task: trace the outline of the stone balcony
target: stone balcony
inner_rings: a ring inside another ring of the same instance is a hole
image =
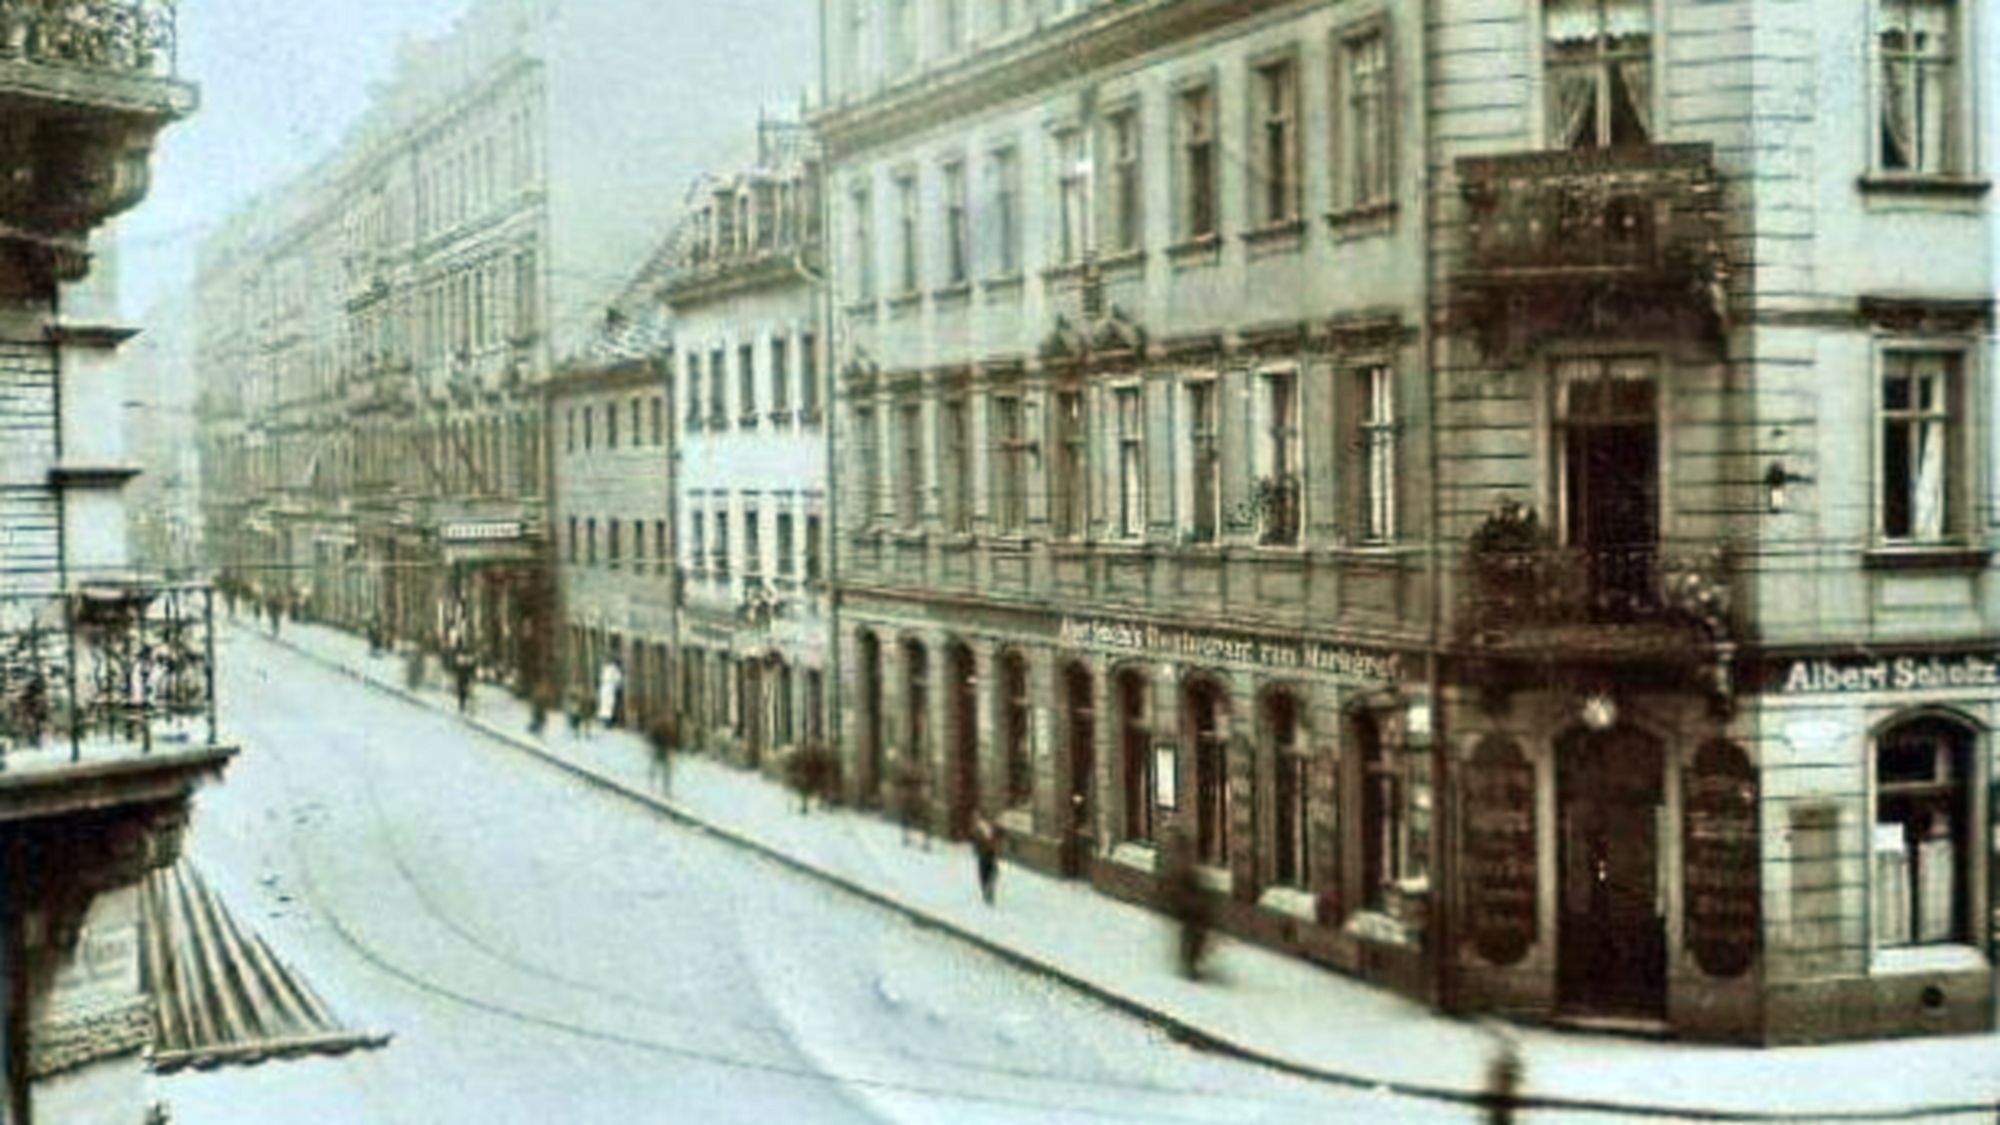
[[[151,147],[159,130],[195,109],[196,90],[176,77],[176,12],[173,0],[0,0],[0,141],[0,165],[11,172],[0,184],[0,253],[27,267],[27,277],[72,282],[89,272],[88,235],[95,226],[138,203],[148,191]]]
[[[1519,153],[1461,158],[1455,165],[1465,210],[1452,287],[1460,319],[1479,331],[1490,347],[1519,344],[1537,332],[1611,327],[1635,317],[1680,310],[1719,324],[1729,272],[1723,240],[1723,193],[1710,144],[1695,143]]]

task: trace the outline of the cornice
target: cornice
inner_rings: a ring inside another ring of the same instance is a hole
[[[813,121],[829,160],[838,160],[899,136],[1021,96],[1056,88],[1081,73],[1102,69],[1262,13],[1294,5],[1295,0],[1122,0],[1028,37],[988,47],[963,64],[927,72],[895,87],[816,116]]]

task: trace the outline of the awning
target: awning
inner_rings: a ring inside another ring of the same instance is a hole
[[[389,1036],[348,1031],[299,975],[282,963],[258,936],[243,929],[184,858],[175,865],[149,873],[142,897],[142,987],[152,997],[154,1022],[151,1064],[154,1070],[167,1073],[188,1066],[206,1068],[229,1063],[253,1064],[269,1059],[312,1053],[334,1054],[386,1045]]]

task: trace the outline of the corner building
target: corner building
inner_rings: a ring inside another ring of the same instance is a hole
[[[1833,16],[1755,0],[1684,6],[1636,0],[1456,0],[1441,5],[1158,2],[984,5],[827,0],[826,148],[833,232],[838,626],[846,783],[855,799],[920,808],[947,832],[993,815],[1020,857],[1138,900],[1154,898],[1167,838],[1185,836],[1226,928],[1451,1007],[1766,1043],[1991,1027],[1990,817],[1997,613],[1988,582],[1996,507],[1988,392],[1994,284],[1976,3],[1858,3]]]

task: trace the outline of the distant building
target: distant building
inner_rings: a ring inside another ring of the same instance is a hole
[[[619,665],[625,698],[614,721],[641,731],[670,716],[676,604],[670,465],[673,424],[663,369],[671,356],[670,345],[623,356],[604,354],[556,376],[547,383],[547,431],[552,437],[549,499],[559,632],[550,659],[558,661],[564,702],[569,708],[596,707],[599,679],[607,662]]]
[[[540,382],[593,338],[605,309],[639,266],[723,119],[794,90],[811,29],[777,18],[778,0],[734,5],[738,24],[765,28],[765,50],[726,57],[684,41],[682,14],[660,3],[478,0],[449,35],[411,47],[353,135],[314,170],[247,208],[205,245],[198,280],[199,358],[209,415],[205,501],[212,561],[241,584],[354,628],[376,620],[398,640],[434,647],[455,636],[485,664],[523,673],[529,658],[512,628],[548,549]]]
[[[851,795],[884,801],[913,770],[941,828],[994,815],[1022,857],[1134,899],[1157,896],[1160,848],[1184,834],[1227,928],[1447,1005],[1771,1042],[1992,1027],[1991,854],[2000,658],[1993,417],[1993,136],[1974,5],[1960,0],[1822,8],[1745,0],[1693,6],[1621,0],[1345,5],[1205,0],[978,5],[826,0],[824,143],[833,240],[841,718]]]
[[[687,743],[727,747],[744,765],[764,765],[777,752],[826,735],[829,656],[825,556],[828,514],[820,287],[822,258],[819,164],[802,127],[766,120],[759,125],[757,159],[751,166],[706,177],[696,185],[672,248],[672,262],[656,292],[673,321],[678,413],[674,500],[680,523],[679,568],[682,602],[678,641],[682,688],[679,729]]]

